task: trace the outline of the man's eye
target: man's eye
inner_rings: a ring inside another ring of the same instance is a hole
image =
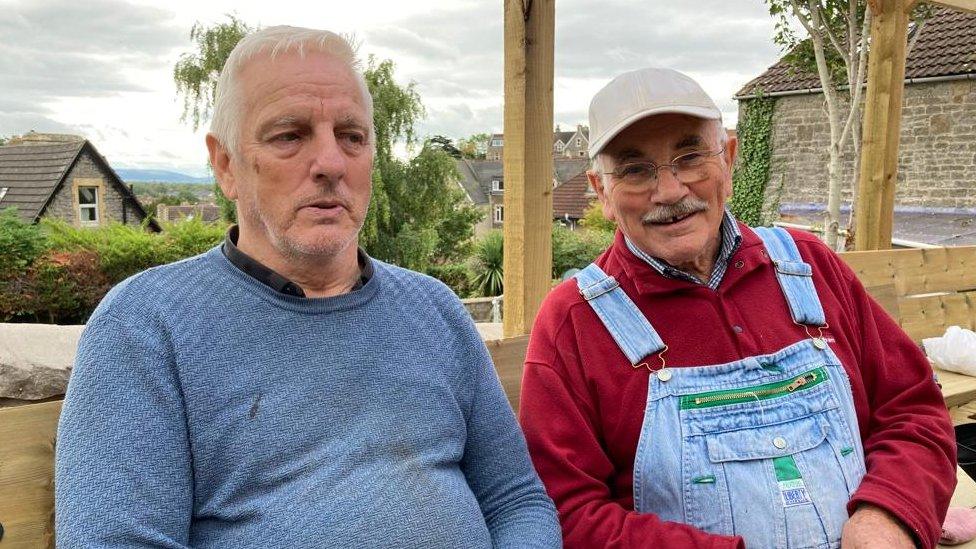
[[[635,164],[622,165],[618,168],[617,173],[618,177],[624,178],[641,177],[649,177],[653,170],[652,164]]]
[[[293,142],[298,140],[302,137],[296,132],[287,132],[285,133],[278,134],[272,137],[272,141],[279,142]]]
[[[704,161],[705,157],[702,153],[694,152],[679,157],[674,160],[674,164],[680,167],[695,167],[699,165]]]
[[[352,144],[358,145],[362,145],[366,142],[366,138],[363,134],[356,132],[350,132],[341,134],[341,138]]]

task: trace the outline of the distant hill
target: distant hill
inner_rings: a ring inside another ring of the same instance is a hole
[[[183,183],[208,184],[213,181],[210,177],[196,177],[181,173],[166,170],[144,169],[126,169],[115,169],[119,176],[126,182],[150,182]]]

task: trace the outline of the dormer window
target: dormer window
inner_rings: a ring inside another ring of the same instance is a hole
[[[503,145],[503,139],[501,138],[495,138],[491,140],[491,146],[494,147],[502,147]]]
[[[504,190],[503,181],[502,179],[494,178],[491,183],[491,190],[494,192],[500,192]]]

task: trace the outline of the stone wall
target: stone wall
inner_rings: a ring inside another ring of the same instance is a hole
[[[475,298],[465,299],[461,300],[465,307],[476,323],[480,323],[501,322],[502,314],[503,299],[500,297]]]
[[[902,206],[954,208],[976,208],[976,80],[958,80],[938,83],[908,84],[905,88],[898,175],[895,203]],[[774,200],[777,194],[782,203],[826,203],[829,155],[829,128],[822,94],[779,97],[774,110],[770,180],[767,190],[767,202]],[[848,182],[841,197],[847,203],[851,202],[855,163],[853,139],[849,138],[843,158],[844,180]]]
[[[65,182],[45,211],[43,216],[63,219],[74,225],[80,225],[74,180],[99,180],[100,188],[98,199],[100,203],[100,225],[109,222],[123,222],[123,195],[116,185],[112,183],[111,175],[97,163],[93,159],[89,150],[85,149],[67,176]],[[125,205],[125,224],[138,224],[142,221],[142,217],[131,202],[127,201]],[[86,181],[83,185],[90,184]]]

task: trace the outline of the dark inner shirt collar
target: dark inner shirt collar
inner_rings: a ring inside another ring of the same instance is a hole
[[[222,249],[228,260],[244,273],[280,293],[298,297],[306,297],[305,293],[300,286],[246,254],[237,247],[240,228],[236,225],[232,225],[228,230]],[[360,277],[350,291],[356,291],[363,287],[373,275],[373,266],[364,250],[360,247],[357,251],[357,255],[360,271]]]

